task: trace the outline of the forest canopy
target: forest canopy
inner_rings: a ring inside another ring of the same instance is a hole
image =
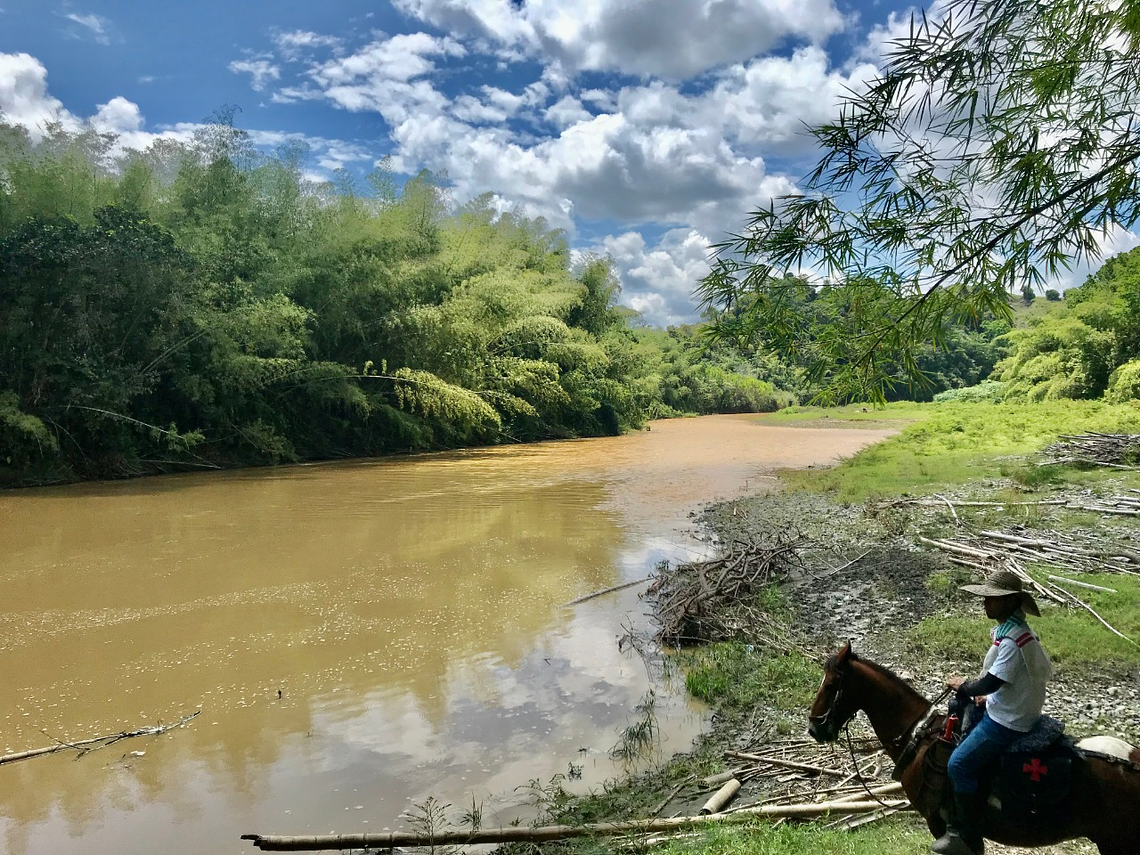
[[[243,132],[224,120],[203,128],[188,145],[160,139],[144,151],[121,151],[112,135],[50,127],[37,139],[18,126],[0,125],[0,484],[25,484],[209,467],[373,455],[479,444],[618,433],[667,414],[773,410],[795,399],[770,383],[762,360],[704,350],[689,329],[649,330],[618,303],[619,287],[608,260],[572,254],[564,234],[541,220],[498,210],[490,194],[456,207],[438,177],[425,172],[401,182],[383,162],[360,188],[346,173],[325,184],[303,178],[304,150],[290,144],[273,155],[258,153]]]

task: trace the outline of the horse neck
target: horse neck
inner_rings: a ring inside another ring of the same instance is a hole
[[[930,704],[920,693],[898,680],[894,680],[864,662],[856,662],[855,672],[859,679],[858,693],[859,707],[866,715],[877,737],[892,760],[897,760],[905,745],[904,737],[909,730],[929,709]]]

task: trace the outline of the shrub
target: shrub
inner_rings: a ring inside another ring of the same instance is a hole
[[[1111,376],[1104,396],[1106,401],[1113,403],[1122,403],[1132,400],[1140,399],[1140,359],[1134,359],[1118,367]]]

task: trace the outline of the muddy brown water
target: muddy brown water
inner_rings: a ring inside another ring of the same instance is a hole
[[[76,759],[74,750],[0,766],[0,846],[10,853],[236,853],[250,850],[239,834],[314,834],[380,831],[407,825],[400,815],[432,794],[458,813],[475,802],[488,826],[530,814],[525,783],[581,769],[571,787],[596,787],[622,770],[608,755],[647,690],[655,690],[662,754],[685,750],[702,725],[702,713],[616,639],[646,621],[636,588],[564,608],[576,596],[647,575],[658,561],[701,555],[689,514],[705,502],[765,489],[777,468],[824,464],[887,435],[884,431],[775,427],[749,415],[654,422],[652,430],[624,437],[507,447],[395,459],[176,476],[0,494],[0,752],[7,753],[173,721],[201,709],[190,725],[160,735],[128,739]]]

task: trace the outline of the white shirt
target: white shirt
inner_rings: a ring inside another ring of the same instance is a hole
[[[992,645],[983,662],[983,673],[990,673],[1004,681],[1004,685],[988,696],[986,706],[988,714],[995,722],[1016,731],[1027,732],[1032,728],[1042,714],[1047,684],[1053,674],[1052,665],[1037,637],[1027,624],[1022,613],[1018,612],[1014,616],[991,630]]]

